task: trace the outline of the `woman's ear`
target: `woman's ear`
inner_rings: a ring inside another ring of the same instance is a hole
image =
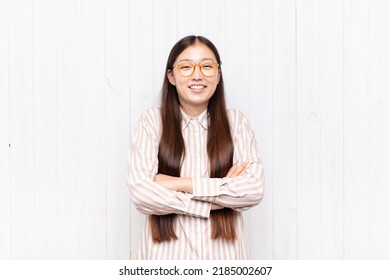
[[[167,77],[170,83],[175,86],[175,79],[173,73],[173,71],[169,69],[167,72]]]

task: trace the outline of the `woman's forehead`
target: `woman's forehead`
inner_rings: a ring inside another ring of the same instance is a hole
[[[177,61],[185,60],[198,61],[206,60],[208,59],[215,60],[216,58],[212,50],[207,46],[201,43],[197,43],[188,47],[177,57]]]

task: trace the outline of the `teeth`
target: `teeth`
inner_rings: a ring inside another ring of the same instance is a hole
[[[202,85],[193,85],[191,86],[190,87],[190,88],[195,89],[201,89],[205,87]]]

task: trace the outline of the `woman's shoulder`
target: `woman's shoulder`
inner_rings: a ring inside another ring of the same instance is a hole
[[[151,107],[145,110],[142,114],[140,120],[141,124],[145,127],[149,127],[155,129],[159,129],[159,128],[161,125],[161,110],[159,107],[155,106],[156,107]]]
[[[227,115],[229,119],[232,129],[234,129],[238,127],[244,123],[248,122],[247,118],[244,115],[240,110],[236,109],[227,109]]]
[[[161,109],[159,107],[155,106],[154,107],[150,107],[145,110],[141,115],[141,119],[146,121],[148,122],[152,122],[159,118],[160,117],[160,113]]]

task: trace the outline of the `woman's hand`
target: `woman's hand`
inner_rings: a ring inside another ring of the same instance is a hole
[[[173,191],[184,192],[191,194],[192,194],[192,178],[176,177],[171,176],[163,174],[157,174],[154,180],[155,182],[161,186],[163,186]],[[247,168],[248,163],[244,162],[245,163],[239,164],[237,161],[230,169],[226,177],[231,178],[245,175]]]
[[[179,177],[175,177],[163,174],[157,174],[154,180],[156,183],[169,189],[173,191],[179,191],[186,192],[191,194],[192,192],[192,179],[190,178]]]
[[[170,175],[160,174],[161,173],[157,174],[154,180],[156,183],[167,188],[171,190],[175,190],[175,186],[176,187],[174,183],[175,181],[175,177],[169,176]]]
[[[225,208],[225,207],[218,204],[212,203],[211,210],[219,210]]]
[[[237,162],[233,164],[233,165],[230,169],[226,177],[231,178],[239,176],[242,176],[246,174],[247,166],[248,168],[248,164],[249,163],[245,162],[241,164],[240,164]]]

